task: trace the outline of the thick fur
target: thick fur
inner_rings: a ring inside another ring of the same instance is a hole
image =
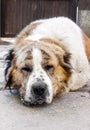
[[[16,88],[20,91],[21,99],[23,99],[23,101],[28,101],[26,102],[34,103],[34,100],[32,94],[32,87],[33,83],[38,81],[38,80],[42,81],[47,84],[48,93],[46,99],[45,103],[51,103],[54,96],[58,94],[63,94],[70,91],[71,90],[76,90],[82,87],[88,83],[90,79],[90,63],[89,65],[90,57],[90,40],[82,31],[76,24],[69,19],[64,17],[59,17],[57,18],[53,18],[44,20],[40,20],[33,22],[23,29],[17,37],[16,39],[16,43],[13,49],[9,53],[9,54],[6,59],[7,63],[7,66],[5,71],[6,83],[6,87],[8,86],[12,88]]]

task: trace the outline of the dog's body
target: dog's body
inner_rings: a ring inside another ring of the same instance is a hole
[[[90,58],[90,40],[81,30],[76,24],[69,19],[67,18],[61,17],[57,17],[59,18],[54,18],[43,20],[39,20],[34,22],[29,25],[24,29],[21,32],[17,37],[15,46],[8,56],[6,60],[7,60],[6,77],[7,84],[5,85],[14,88],[18,88],[20,92],[21,97],[24,103],[29,103],[33,104],[46,102],[47,103],[51,103],[54,96],[68,92],[71,90],[76,90],[86,85],[90,78],[90,66],[89,62]]]

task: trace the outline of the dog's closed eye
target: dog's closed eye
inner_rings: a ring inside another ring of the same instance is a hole
[[[52,65],[47,65],[43,68],[47,71],[49,71],[54,68],[53,67]]]
[[[31,73],[32,72],[32,68],[30,67],[24,67],[23,66],[22,71]]]

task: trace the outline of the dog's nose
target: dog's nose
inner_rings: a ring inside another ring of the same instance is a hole
[[[46,92],[47,86],[45,83],[41,82],[37,82],[36,84],[35,82],[32,86],[32,91],[34,95],[35,96],[39,96],[37,97],[44,96]]]

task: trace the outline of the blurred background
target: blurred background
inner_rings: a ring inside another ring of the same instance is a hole
[[[70,18],[74,21],[83,29],[86,34],[90,37],[90,4],[90,0],[0,0],[0,37],[13,37],[24,27],[32,21],[38,19],[54,17],[61,16],[66,16]]]

